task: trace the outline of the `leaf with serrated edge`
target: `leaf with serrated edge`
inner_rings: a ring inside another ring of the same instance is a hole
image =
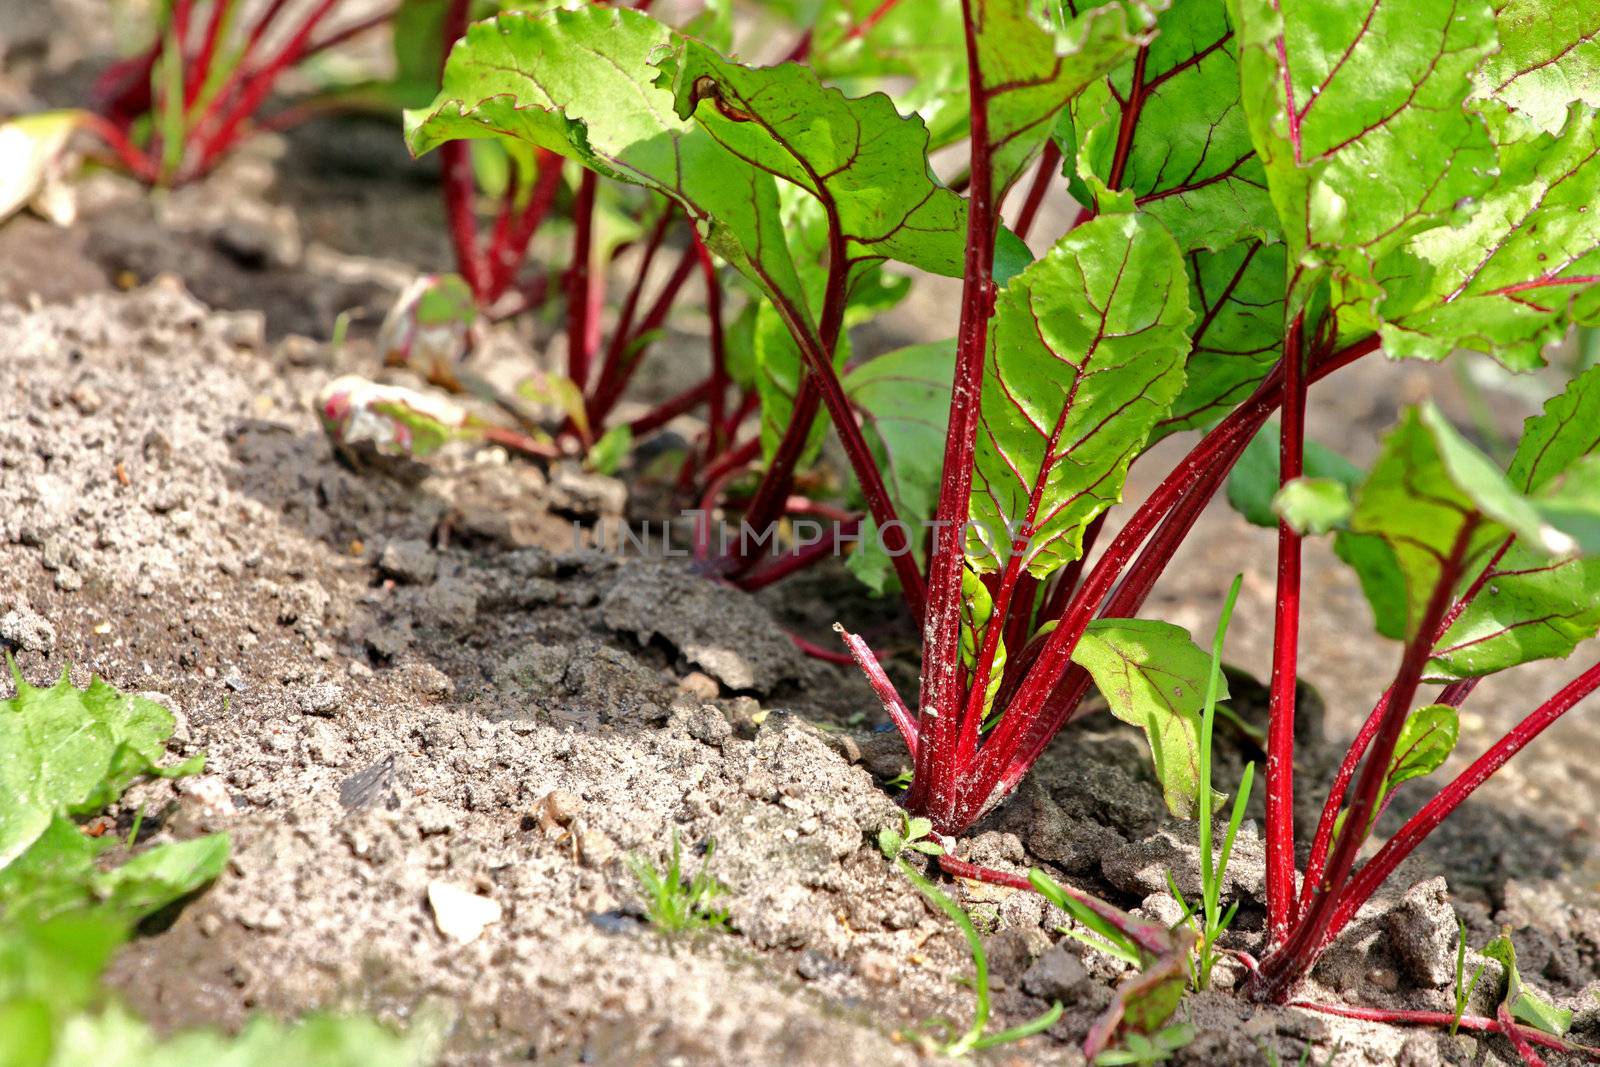
[[[1559,131],[1566,119],[1569,105],[1576,100],[1600,108],[1600,7],[1590,3],[1561,3],[1548,0],[1494,0],[1499,49],[1487,59],[1475,77],[1480,93],[1503,101],[1536,127],[1551,133]]]
[[[1198,806],[1200,726],[1211,659],[1209,654],[1195,645],[1185,629],[1159,620],[1107,619],[1092,622],[1072,653],[1072,660],[1090,673],[1114,716],[1144,730],[1169,811],[1181,818],[1193,818]],[[1227,699],[1226,681],[1219,678],[1218,699]]]
[[[0,703],[0,783],[7,801],[0,807],[0,868],[20,856],[57,815],[96,809],[114,801],[138,774],[175,776],[197,772],[195,760],[165,767],[158,762],[175,721],[169,712],[149,700],[121,694],[96,678],[88,690],[78,690],[65,675],[49,689],[32,687],[15,672],[16,696]]]
[[[1481,590],[1442,638],[1429,665],[1430,677],[1448,679],[1489,674],[1532,660],[1567,657],[1580,642],[1600,631],[1600,558],[1590,557],[1553,561],[1516,542],[1489,572]],[[1575,463],[1600,454],[1600,368],[1593,368],[1571,381],[1564,392],[1548,400],[1542,413],[1527,420],[1507,476],[1523,492],[1537,493],[1549,487]]]
[[[1103,211],[1140,207],[1168,226],[1184,250],[1221,250],[1246,237],[1277,239],[1278,223],[1240,102],[1237,43],[1227,17],[1225,0],[1179,0],[1157,18],[1158,36],[1108,78],[1083,93],[1070,109],[1078,170]],[[1116,190],[1106,189],[1115,168],[1121,172]]]
[[[1516,371],[1542,365],[1541,347],[1560,338],[1571,323],[1600,322],[1600,210],[1593,207],[1600,199],[1600,115],[1576,108],[1560,137],[1538,133],[1502,147],[1499,182],[1467,221],[1420,234],[1379,268],[1387,294],[1379,309],[1384,347],[1393,356],[1442,359],[1458,347],[1486,352]]]
[[[913,550],[920,553],[923,539],[915,534],[935,512],[942,475],[943,446],[946,437],[954,359],[954,341],[942,341],[894,350],[851,369],[842,382],[853,407],[861,413],[863,432],[880,465],[899,519],[909,525]],[[847,559],[847,567],[873,590],[883,592],[892,576],[892,563],[877,538],[877,528],[868,520],[863,525],[861,542]]]
[[[1360,277],[1370,272],[1370,262],[1415,232],[1445,220],[1460,198],[1479,195],[1489,186],[1496,156],[1481,119],[1461,107],[1471,89],[1470,75],[1494,45],[1492,13],[1484,0],[1230,0],[1231,17],[1239,37],[1242,98],[1256,149],[1264,162],[1271,191],[1291,252],[1290,265],[1304,263],[1307,252]]]
[[[1127,467],[1180,388],[1190,313],[1181,258],[1171,237],[1155,220],[1135,215],[1105,215],[1079,227],[999,292],[988,338],[966,552],[970,565],[981,573],[1001,569],[1019,549],[1022,566],[1039,579],[1080,555],[1083,526],[1120,498]]]
[[[712,250],[751,279],[795,317],[792,329],[814,330],[786,243],[772,175],[738,159],[697,123],[677,116],[671,91],[653,83],[659,74],[650,62],[678,38],[668,27],[635,10],[587,6],[536,18],[510,13],[475,24],[449,54],[439,95],[429,107],[405,113],[407,144],[419,154],[455,138],[508,137],[570,157],[606,176],[655,190],[677,202],[701,227]]]
[[[927,161],[929,135],[920,117],[903,117],[883,92],[853,99],[821,82],[814,70],[795,63],[757,69],[732,62],[695,40],[677,37],[672,51],[655,59],[681,118],[693,118],[730,152],[753,167],[802,188],[822,202],[848,242],[847,253],[852,259],[888,257],[948,277],[962,274],[966,225],[965,201],[936,180]]]
[[[933,149],[941,148],[962,139],[967,132],[966,55],[960,0],[921,0],[917,3],[884,4],[882,0],[824,0],[812,25],[810,64],[832,84],[896,82],[895,98],[898,106],[920,113],[928,124]]]

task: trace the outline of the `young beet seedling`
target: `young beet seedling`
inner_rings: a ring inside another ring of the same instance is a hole
[[[1573,64],[1592,28],[1526,17],[1525,3],[1380,3],[1358,11],[1253,0],[1051,5],[1049,22],[1027,0],[962,0],[947,102],[965,114],[966,166],[957,192],[928,166],[929,126],[880,94],[849,98],[800,63],[753,68],[640,12],[596,7],[478,23],[452,53],[439,99],[407,117],[414,150],[476,137],[554,153],[669,199],[761,300],[793,360],[784,397],[762,396],[773,441],[762,482],[746,507],[747,520],[785,514],[819,407],[837,432],[865,507],[852,566],[881,584],[896,582],[923,634],[920,693],[908,707],[860,637],[843,635],[913,755],[907,810],[956,835],[1003,801],[1096,686],[1114,715],[1145,730],[1168,808],[1183,818],[1199,813],[1202,713],[1211,660],[1180,627],[1135,617],[1202,512],[1269,418],[1281,409],[1273,498],[1279,545],[1266,777],[1268,949],[1245,989],[1255,999],[1288,1002],[1328,943],[1409,852],[1494,770],[1600,685],[1600,665],[1586,671],[1484,754],[1362,865],[1377,814],[1400,786],[1438,767],[1452,715],[1480,677],[1535,659],[1564,656],[1600,626],[1600,459],[1600,376],[1582,375],[1527,428],[1508,473],[1493,465],[1429,407],[1407,412],[1350,501],[1309,466],[1304,428],[1311,385],[1374,352],[1433,361],[1470,347],[1520,371],[1540,366],[1543,345],[1600,316],[1600,119],[1579,96]],[[1336,780],[1304,872],[1296,871],[1293,765],[1303,537],[1330,528],[1372,595],[1380,633],[1404,642],[1401,664]],[[953,342],[842,365],[853,299],[884,260],[963,280]],[[1037,160],[1043,189],[1058,163],[1081,210],[1069,231],[1032,263],[999,216],[1008,191]],[[1207,431],[1090,558],[1131,466],[1159,438],[1190,428]],[[942,855],[946,872],[1005,880]],[[1422,685],[1445,687],[1420,711]]]

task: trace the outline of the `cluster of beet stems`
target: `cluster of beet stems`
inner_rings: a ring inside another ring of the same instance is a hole
[[[1281,408],[1280,475],[1285,484],[1302,473],[1308,386],[1379,349],[1375,335],[1337,348],[1326,331],[1311,330],[1297,317],[1287,330],[1281,360],[1249,397],[1208,432],[1135,511],[1092,566],[1065,567],[1034,618],[1035,588],[1019,565],[1032,530],[1030,513],[1017,530],[1011,564],[991,585],[995,619],[973,667],[964,670],[960,653],[962,538],[967,519],[987,330],[994,303],[993,252],[999,219],[989,155],[988,92],[981,77],[970,1],[965,4],[972,128],[967,257],[946,453],[926,590],[919,581],[904,581],[908,604],[924,621],[920,714],[909,711],[864,641],[846,632],[845,641],[905,739],[916,766],[907,806],[947,834],[962,832],[1016,785],[1062,726],[1079,714],[1091,679],[1068,658],[1092,619],[1135,616],[1163,570],[1244,449],[1275,410]],[[1472,529],[1464,529],[1446,558],[1416,634],[1406,644],[1394,679],[1361,728],[1332,782],[1303,872],[1297,871],[1293,782],[1296,673],[1300,611],[1301,536],[1280,522],[1274,652],[1268,732],[1266,825],[1268,949],[1246,983],[1246,995],[1265,1002],[1289,1002],[1323,950],[1415,847],[1490,776],[1600,684],[1598,663],[1542,704],[1435,795],[1365,863],[1356,864],[1378,812],[1385,775],[1435,643],[1481,591],[1508,540],[1457,597]],[[971,680],[989,678],[998,636],[1027,638],[1045,620],[1058,624],[1010,659],[995,705],[1004,709],[999,723],[979,745],[984,686]],[[1504,1033],[1532,1063],[1535,1045],[1573,1051],[1571,1043],[1515,1024],[1504,1011],[1498,1019],[1467,1017],[1462,1027]],[[1329,1009],[1353,1017],[1393,1022],[1451,1024],[1449,1013]],[[1024,234],[1059,158],[1048,154],[1024,202],[1018,230]],[[1027,880],[943,857],[948,873],[1028,888]],[[1459,707],[1478,681],[1470,679],[1445,686],[1437,702]],[[874,469],[865,449],[847,433],[841,436],[858,472]],[[812,378],[831,377],[827,361],[811,361]],[[880,527],[894,519],[892,508],[872,507]],[[1084,535],[1087,556],[1101,528],[1097,521]],[[1346,808],[1344,831],[1335,835],[1336,820]],[[1122,179],[1115,165],[1109,184],[1115,189]]]

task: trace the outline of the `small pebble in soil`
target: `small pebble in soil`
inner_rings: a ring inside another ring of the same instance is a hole
[[[438,569],[438,559],[425,541],[414,539],[402,539],[388,542],[379,559],[379,568],[382,573],[399,581],[414,584],[423,584],[433,581]]]
[[[620,910],[611,910],[603,912],[592,913],[587,916],[589,922],[604,933],[614,935],[623,935],[635,933],[643,927],[640,921]]]
[[[57,640],[56,631],[52,624],[36,611],[25,601],[20,601],[12,609],[0,617],[0,643],[8,643],[25,651],[48,653],[54,650]]]
[[[699,671],[693,671],[682,678],[678,684],[679,691],[703,701],[715,700],[720,693],[720,688],[717,682],[708,675]]]
[[[460,944],[468,944],[480,937],[488,926],[500,922],[503,912],[502,906],[496,901],[442,880],[434,880],[428,884],[427,895],[437,928],[449,939]]]
[[[321,682],[309,687],[301,693],[299,702],[301,709],[305,714],[330,716],[341,706],[345,696],[343,689],[331,682]]]
[[[585,806],[582,798],[568,790],[557,789],[549,792],[540,800],[535,809],[535,816],[541,828],[547,832],[556,828],[569,826]]]
[[[807,949],[801,953],[796,963],[796,973],[804,980],[811,981],[827,977],[840,972],[845,969],[844,965],[821,952],[813,949]]]
[[[1062,946],[1056,945],[1039,957],[1022,975],[1021,986],[1026,993],[1043,1000],[1070,1003],[1088,981],[1088,974],[1080,958]]]

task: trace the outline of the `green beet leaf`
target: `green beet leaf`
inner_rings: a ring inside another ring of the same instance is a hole
[[[1074,100],[1064,132],[1085,191],[1100,210],[1144,209],[1168,227],[1184,250],[1222,251],[1247,238],[1277,239],[1278,226],[1261,161],[1257,157],[1241,105],[1237,39],[1228,20],[1225,0],[1178,0],[1157,17],[1157,36],[1110,75]]]
[[[1254,148],[1239,97],[1238,39],[1229,21],[1225,0],[1179,0],[1158,16],[1158,35],[1109,75],[1074,100],[1056,130],[1069,164],[1074,195],[1102,211],[1141,210],[1167,226],[1186,255],[1195,317],[1184,390],[1153,436],[1210,425],[1243,399],[1276,363],[1283,342],[1286,257],[1263,166]]]
[[[1230,0],[1230,13],[1239,38],[1242,102],[1299,281],[1292,291],[1291,312],[1304,306],[1321,263],[1358,278],[1370,275],[1372,262],[1419,230],[1447,221],[1462,198],[1480,196],[1490,186],[1497,157],[1481,119],[1462,107],[1473,86],[1469,77],[1494,47],[1493,15],[1485,0],[1416,0],[1406,3],[1374,3],[1369,0]]]
[[[1388,794],[1402,782],[1430,774],[1442,766],[1454,749],[1459,737],[1459,715],[1456,708],[1446,705],[1429,705],[1413,711],[1406,719],[1378,795],[1379,811]],[[1335,838],[1343,830],[1348,809],[1339,813],[1334,825]]]
[[[197,773],[204,762],[199,758],[172,765],[162,765],[165,743],[176,723],[170,712],[145,698],[123,695],[96,677],[86,691],[75,688],[64,673],[55,685],[45,690],[28,684],[11,664],[18,695],[0,703],[0,794],[8,799],[0,809],[0,869],[21,855],[58,815],[94,811],[116,800],[132,781],[143,775],[175,777]]]
[[[1488,57],[1476,75],[1479,94],[1501,99],[1532,127],[1551,133],[1558,132],[1566,121],[1569,105],[1575,100],[1600,108],[1600,7],[1584,3],[1552,3],[1547,0],[1494,0],[1499,49]]]
[[[420,1012],[405,1035],[396,1034],[375,1020],[363,1017],[317,1015],[289,1024],[265,1016],[252,1019],[235,1037],[211,1030],[186,1031],[164,1038],[123,1008],[115,1007],[98,1014],[69,1019],[59,1040],[53,1065],[94,1064],[98,1067],[275,1067],[292,1063],[298,1067],[425,1067],[438,1061],[448,1027],[438,1012]]]
[[[1508,932],[1491,940],[1482,951],[1485,956],[1502,964],[1506,985],[1506,990],[1503,1002],[1510,1010],[1513,1017],[1520,1022],[1556,1036],[1563,1036],[1571,1027],[1573,1014],[1570,1010],[1556,1007],[1527,989],[1518,969],[1515,947]]]
[[[1403,726],[1384,783],[1385,793],[1404,781],[1428,775],[1442,766],[1453,750],[1459,737],[1459,716],[1456,708],[1446,705],[1430,705],[1412,711]]]
[[[1106,215],[1076,228],[1039,261],[1001,290],[989,331],[966,549],[969,565],[980,573],[1004,569],[1021,546],[1018,564],[1040,579],[1080,555],[1084,525],[1120,498],[1127,467],[1182,385],[1190,312],[1181,257],[1171,237],[1157,222],[1139,215]]]
[[[1433,406],[1408,409],[1397,428],[1386,438],[1383,452],[1357,494],[1350,531],[1374,536],[1383,541],[1403,582],[1405,593],[1402,618],[1386,617],[1381,612],[1392,609],[1392,602],[1375,603],[1381,633],[1413,635],[1459,535],[1468,538],[1464,574],[1490,549],[1511,534],[1546,557],[1569,555],[1576,546],[1575,540],[1552,524],[1535,499],[1523,494],[1494,463],[1459,435]],[[1363,585],[1370,588],[1371,576],[1363,575]]]
[[[1186,256],[1190,279],[1190,300],[1197,313],[1192,329],[1192,350],[1186,364],[1186,382],[1170,413],[1156,426],[1156,437],[1180,430],[1205,427],[1219,420],[1245,398],[1278,361],[1283,343],[1287,247],[1249,239],[1219,252],[1191,251]]]
[[[954,340],[912,346],[892,351],[851,369],[842,382],[853,407],[861,414],[863,434],[879,463],[898,516],[915,533],[935,514],[941,479],[955,350]],[[850,570],[874,591],[882,593],[893,579],[893,564],[877,540],[877,527],[868,519],[864,522],[861,541],[846,561]],[[920,563],[923,539],[914,535],[909,539]]]
[[[897,105],[920,113],[930,130],[930,147],[936,150],[964,138],[968,126],[965,41],[960,0],[933,0],[885,5],[882,0],[824,0],[812,24],[811,64],[826,80],[839,85],[893,85]]]
[[[1155,14],[1144,2],[1110,3],[1077,12],[1066,5],[1053,5],[1064,20],[1057,26],[1046,25],[1035,17],[1031,0],[971,0],[976,25],[978,66],[988,99],[988,137],[992,150],[993,186],[997,202],[1050,137],[1057,116],[1073,98],[1114,69],[1155,34]]]
[[[1280,431],[1276,422],[1268,422],[1246,447],[1229,476],[1226,492],[1230,505],[1252,524],[1270,528],[1277,528],[1279,517],[1274,508],[1274,499],[1280,487],[1279,458]],[[1334,481],[1351,491],[1360,483],[1363,471],[1337,452],[1314,441],[1305,441],[1303,464],[1307,477]]]
[[[1198,806],[1200,784],[1200,728],[1211,655],[1195,645],[1185,629],[1160,621],[1136,619],[1105,619],[1092,622],[1071,655],[1074,662],[1088,670],[1115,717],[1144,729],[1168,809],[1179,818],[1193,818]],[[1226,680],[1219,679],[1218,700],[1228,697]]]
[[[1273,512],[1300,534],[1323,535],[1344,525],[1351,514],[1352,506],[1348,490],[1340,481],[1328,478],[1302,477],[1288,481],[1274,496],[1272,506]]]
[[[1418,235],[1378,267],[1387,293],[1379,308],[1384,346],[1391,355],[1439,360],[1458,347],[1484,351],[1515,371],[1540,366],[1543,346],[1562,337],[1571,324],[1600,322],[1600,211],[1592,208],[1600,198],[1600,115],[1577,107],[1559,136],[1537,132],[1503,145],[1499,155],[1499,183],[1483,197],[1471,218]]]
[[[782,228],[773,176],[734,155],[697,122],[679,117],[671,89],[656,85],[652,59],[675,46],[680,37],[666,26],[637,11],[594,6],[553,12],[543,17],[509,14],[475,24],[450,54],[439,95],[429,107],[406,112],[407,142],[420,154],[452,139],[500,137],[520,141],[573,158],[603,175],[658,191],[682,206],[704,231],[708,245],[783,308],[793,330],[815,333]]]
[[[1600,559],[1592,556],[1553,560],[1519,542],[1513,542],[1501,558],[1490,565],[1481,589],[1439,642],[1429,667],[1429,674],[1441,680],[1490,674],[1531,660],[1566,657],[1580,642],[1600,632]],[[1593,368],[1572,380],[1564,392],[1548,400],[1542,413],[1527,420],[1507,476],[1523,492],[1539,494],[1562,486],[1568,473],[1579,463],[1592,463],[1600,451],[1600,368]]]
[[[697,40],[675,37],[671,51],[656,60],[682,119],[694,119],[739,160],[803,189],[822,203],[845,241],[845,253],[850,259],[890,258],[942,275],[960,276],[965,252],[966,211],[963,199],[937,182],[927,162],[929,134],[920,117],[903,117],[888,96],[880,93],[853,99],[821,81],[815,71],[795,63],[757,69],[732,62]]]

